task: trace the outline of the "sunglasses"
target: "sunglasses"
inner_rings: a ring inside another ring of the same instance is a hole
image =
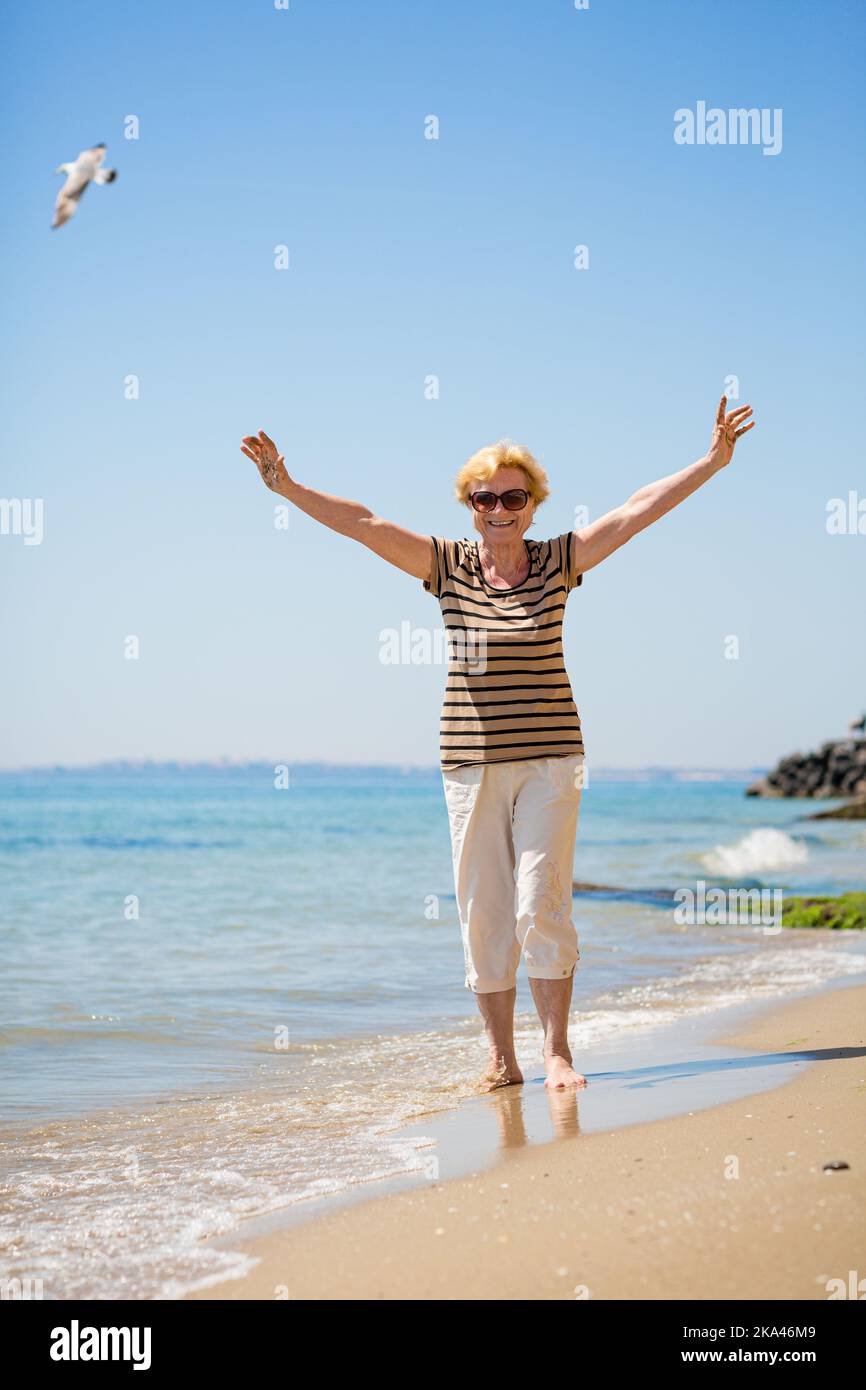
[[[522,489],[510,489],[500,495],[488,490],[480,490],[469,496],[473,507],[477,512],[485,513],[495,511],[497,501],[501,501],[504,508],[510,511],[519,511],[525,507],[529,499],[529,493]]]

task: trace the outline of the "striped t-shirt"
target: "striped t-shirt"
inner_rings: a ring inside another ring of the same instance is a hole
[[[444,771],[464,765],[573,754],[584,751],[580,721],[563,661],[562,626],[567,594],[583,580],[576,571],[572,531],[548,541],[525,539],[531,568],[525,581],[509,589],[492,588],[483,577],[476,540],[456,541],[433,537],[434,557],[430,580],[423,581],[425,589],[438,597],[447,633],[449,650],[448,674],[440,725],[441,766]]]

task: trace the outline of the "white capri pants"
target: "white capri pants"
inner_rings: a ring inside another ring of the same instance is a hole
[[[442,773],[450,825],[455,888],[465,956],[466,987],[479,994],[513,989],[522,952],[530,979],[560,979],[573,975],[579,957],[578,938],[572,918],[572,878],[575,839],[584,774],[584,753],[466,766]]]

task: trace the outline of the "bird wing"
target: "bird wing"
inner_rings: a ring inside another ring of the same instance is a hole
[[[93,173],[105,159],[106,148],[103,144],[81,151],[76,160],[77,164],[86,162],[91,166]]]
[[[66,180],[61,191],[61,196],[78,198],[96,173],[96,166],[85,161],[83,156],[79,155],[78,159],[73,163],[69,165]]]
[[[52,223],[52,227],[58,227],[64,225],[73,215],[80,199],[88,185],[89,180],[79,181],[71,172],[66,182],[59,192],[55,204],[55,214]]]
[[[116,175],[116,170],[104,170],[100,167],[105,157],[105,145],[98,145],[79,152],[76,160],[69,166],[66,180],[57,197],[52,227],[62,226],[73,216],[79,200],[92,180],[102,183],[112,182]]]

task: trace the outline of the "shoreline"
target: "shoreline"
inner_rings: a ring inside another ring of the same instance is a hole
[[[241,1277],[216,1281],[185,1294],[188,1299],[641,1298],[827,1298],[826,1281],[866,1267],[866,985],[844,983],[771,1005],[751,1003],[737,1011],[739,1021],[713,1013],[710,1055],[597,1074],[585,1091],[551,1097],[537,1079],[469,1102],[423,1127],[437,1139],[448,1171],[387,1190],[355,1192],[269,1225],[266,1220],[222,1242],[256,1263]],[[506,1139],[499,1154],[485,1156],[466,1118],[490,1110]],[[698,1087],[708,1107],[646,1119],[664,1110],[674,1082]],[[745,1067],[761,1073],[761,1084],[735,1099],[720,1098],[720,1080]],[[638,1097],[645,1117],[605,1127],[604,1114]],[[537,1136],[523,1121],[547,1109],[554,1137]],[[473,1169],[453,1177],[455,1153],[466,1158]],[[821,1164],[839,1158],[851,1166],[826,1174]]]

